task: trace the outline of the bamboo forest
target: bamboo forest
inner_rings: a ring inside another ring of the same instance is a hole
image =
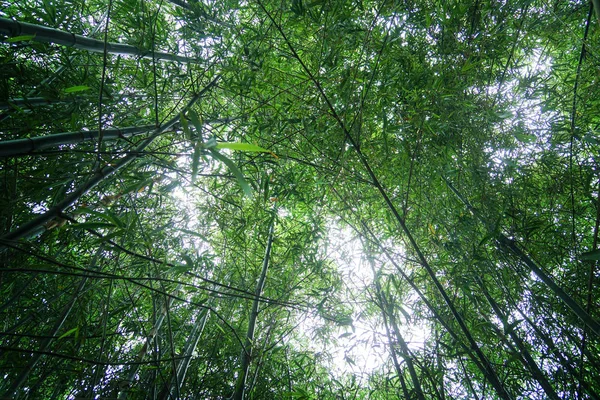
[[[600,399],[600,0],[0,0],[0,399],[232,399],[374,399]]]

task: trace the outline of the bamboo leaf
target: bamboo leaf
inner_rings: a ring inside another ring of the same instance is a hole
[[[348,316],[338,316],[335,321],[338,325],[345,326],[349,326],[353,324],[353,320],[352,317]]]
[[[227,149],[240,151],[251,152],[266,152],[270,153],[270,151],[254,144],[244,143],[225,142],[221,142],[216,145],[216,149]]]
[[[188,113],[189,116],[191,121],[197,132],[198,138],[200,140],[202,140],[202,124],[201,120],[198,115],[198,114],[191,110]]]
[[[94,229],[109,228],[113,228],[116,226],[112,223],[94,222],[83,222],[85,223],[72,224],[67,226],[71,229]]]
[[[524,143],[531,143],[535,141],[536,140],[536,136],[531,134],[519,133],[514,133],[515,137],[519,142]]]
[[[18,35],[20,36],[15,36],[7,39],[5,40],[9,43],[13,43],[23,41],[29,41],[34,39],[35,37],[35,35]]]
[[[116,226],[120,228],[125,228],[125,223],[115,214],[107,210],[103,213],[104,212],[99,212],[86,207],[82,207],[77,211],[81,214],[86,214],[93,215],[102,219],[112,226],[112,225]],[[76,227],[82,224],[77,224],[73,226]]]
[[[77,333],[79,331],[79,327],[75,327],[75,328],[69,330],[59,337],[58,340],[60,340],[64,338],[72,335],[73,333]]]
[[[183,254],[182,257],[186,263],[187,269],[188,270],[192,270],[194,267],[194,263],[191,257],[185,254]]]
[[[77,85],[79,86],[74,86],[67,88],[66,88],[62,91],[65,93],[72,93],[84,91],[89,90],[90,88],[89,86]]]
[[[235,176],[237,179],[244,192],[247,196],[251,196],[251,188],[245,179],[242,173],[236,165],[228,158],[217,151],[210,148],[211,153],[213,157],[227,165],[227,166]]]
[[[189,127],[187,119],[182,112],[181,114],[180,112],[180,121],[182,129],[187,140],[191,140],[192,138],[191,131]]]
[[[206,242],[209,242],[208,238],[205,236],[194,231],[183,228],[177,228],[177,230],[199,238]]]
[[[175,274],[183,274],[189,271],[190,269],[188,265],[186,264],[177,264],[179,265],[175,265],[171,268],[171,272]]]
[[[201,155],[203,147],[201,141],[197,141],[194,150],[192,161],[192,182],[194,182],[196,178],[198,171],[200,160]]]

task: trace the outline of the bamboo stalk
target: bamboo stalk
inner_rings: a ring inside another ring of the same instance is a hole
[[[507,333],[518,348],[518,352],[525,367],[529,369],[533,377],[540,385],[548,397],[549,399],[560,400],[558,395],[546,377],[542,372],[528,350],[523,341],[517,334],[514,327],[508,325],[507,315],[503,312],[498,304],[489,293],[482,279],[478,276],[474,274],[474,278],[491,307],[494,312],[501,322],[505,333]]]
[[[17,98],[9,99],[6,101],[0,102],[0,110],[11,110],[15,107],[24,107],[29,108],[38,107],[57,104],[66,104],[71,103],[78,98],[62,99],[47,99],[43,97],[31,97],[29,98]]]
[[[25,154],[57,146],[77,143],[85,141],[96,140],[99,136],[99,132],[95,130],[93,131],[84,131],[66,132],[37,137],[9,140],[0,142],[0,157],[7,157]],[[122,138],[126,138],[151,131],[156,128],[153,124],[135,127],[111,128],[102,130],[103,140],[108,140]]]
[[[231,399],[236,400],[243,400],[246,392],[246,380],[252,356],[252,350],[254,339],[254,333],[258,316],[259,299],[264,288],[271,255],[274,233],[275,218],[273,216],[269,230],[269,234],[260,276],[256,286],[254,299],[248,325],[245,344],[241,356],[241,364],[239,374],[237,378],[236,387]]]
[[[105,53],[105,47],[108,54],[136,56],[143,58],[194,64],[201,64],[203,60],[156,51],[143,50],[131,45],[112,42],[105,42],[101,40],[93,39],[80,35],[40,25],[17,21],[6,18],[0,18],[0,34],[10,37],[21,36],[33,36],[32,40],[44,43],[51,43],[97,53]]]
[[[175,371],[173,371],[172,378],[166,385],[159,397],[160,400],[166,400],[177,397],[174,395],[180,392],[186,375],[195,349],[203,333],[207,321],[210,314],[210,310],[206,309],[203,316],[197,319],[190,334],[187,339],[182,355],[183,359],[179,363]]]

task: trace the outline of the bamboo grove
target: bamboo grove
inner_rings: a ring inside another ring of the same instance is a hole
[[[374,0],[213,1],[209,0],[0,0],[0,399],[600,399],[600,289],[598,276],[600,213],[600,2],[595,1]]]

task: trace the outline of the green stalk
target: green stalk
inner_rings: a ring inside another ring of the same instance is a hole
[[[135,359],[135,363],[130,368],[125,378],[119,387],[120,391],[117,398],[120,400],[126,399],[130,388],[134,385],[142,362],[151,347],[156,335],[159,333],[163,323],[166,318],[167,309],[171,307],[174,299],[173,297],[169,297],[160,314],[156,320],[153,327],[149,333],[144,344],[138,353]],[[179,286],[174,291],[175,295],[182,285],[177,285]]]
[[[549,399],[559,400],[559,397],[547,379],[542,372],[526,347],[524,343],[515,331],[515,327],[508,325],[507,317],[501,310],[499,306],[489,293],[482,279],[478,276],[474,274],[474,278],[497,317],[502,321],[504,332],[508,334],[516,345],[525,367],[529,369],[533,377],[541,386]]]
[[[241,364],[239,373],[236,384],[235,390],[231,398],[233,400],[243,400],[245,392],[246,380],[252,356],[254,336],[258,314],[258,309],[260,301],[260,297],[264,288],[267,273],[270,261],[271,252],[273,241],[275,220],[275,216],[273,216],[269,230],[269,234],[260,276],[256,286],[254,299],[248,325],[245,343],[241,355]]]
[[[77,143],[85,141],[96,140],[99,136],[99,132],[95,130],[93,131],[81,131],[60,133],[43,136],[2,141],[0,143],[0,157],[8,157],[25,154],[57,146]],[[110,128],[102,130],[103,136],[103,140],[109,140],[121,138],[126,138],[151,131],[157,128],[153,125],[143,125],[145,126],[118,128]]]
[[[412,358],[407,344],[401,334],[394,314],[392,305],[388,303],[383,293],[384,305],[388,308],[384,313],[387,313],[395,337],[400,347],[402,357],[406,363],[409,374],[413,383],[413,388],[416,393],[416,398],[420,400],[425,400],[425,398],[420,383],[419,378],[416,372]],[[392,351],[396,351],[393,348]]]
[[[27,98],[15,98],[9,99],[5,101],[0,102],[0,110],[11,110],[15,107],[24,108],[29,108],[45,106],[57,104],[67,104],[72,103],[78,98],[60,99],[56,99],[52,100],[41,97],[29,97]]]
[[[51,43],[97,53],[105,53],[105,47],[108,54],[134,56],[143,58],[194,64],[201,64],[204,60],[160,52],[140,49],[134,46],[111,42],[106,43],[102,40],[93,39],[80,35],[40,25],[17,21],[0,17],[0,34],[10,37],[23,36],[33,36],[31,40],[44,43]]]

